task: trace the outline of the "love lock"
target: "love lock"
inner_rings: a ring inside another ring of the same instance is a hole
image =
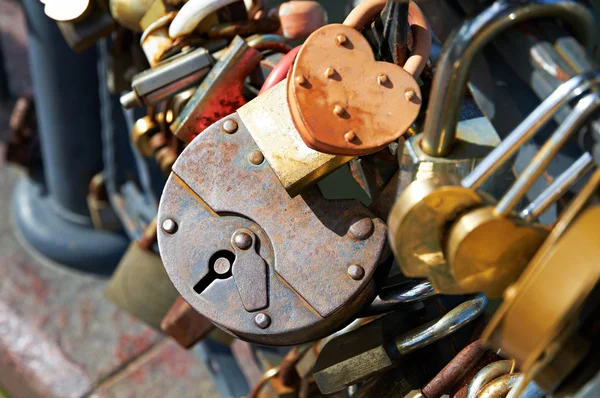
[[[356,201],[326,201],[315,186],[309,187],[296,197],[290,197],[250,134],[241,117],[235,113],[202,131],[180,155],[167,182],[160,203],[158,219],[161,226],[158,233],[159,246],[166,270],[181,296],[195,309],[223,329],[240,338],[255,343],[273,345],[291,345],[314,340],[333,332],[351,320],[354,314],[376,294],[372,277],[384,248],[386,232],[385,224]]]
[[[331,24],[317,30],[308,38],[300,51],[292,68],[288,82],[288,100],[294,123],[304,142],[311,148],[321,152],[339,155],[364,155],[378,151],[397,139],[407,130],[417,117],[421,104],[421,93],[415,78],[408,72],[395,64],[375,61],[370,45],[360,32],[350,27],[339,24]]]

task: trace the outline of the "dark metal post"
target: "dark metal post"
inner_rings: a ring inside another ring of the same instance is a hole
[[[78,268],[109,271],[116,265],[127,245],[127,239],[118,234],[99,232],[93,229],[89,216],[87,201],[88,186],[93,176],[103,170],[102,153],[100,103],[98,91],[97,64],[98,59],[95,47],[77,55],[69,49],[55,23],[44,14],[43,5],[37,0],[24,0],[23,4],[28,24],[28,50],[41,144],[44,177],[42,183],[27,179],[22,180],[16,190],[13,205],[15,221],[27,241],[43,254],[58,262]]]

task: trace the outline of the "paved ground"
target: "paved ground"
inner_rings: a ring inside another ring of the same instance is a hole
[[[103,298],[106,281],[96,276],[84,274],[47,262],[26,250],[17,237],[10,221],[11,193],[21,172],[3,163],[9,113],[13,104],[9,101],[0,103],[0,276],[0,386],[0,398],[5,390],[10,396],[19,397],[200,397],[217,396],[207,369],[198,356],[177,346],[173,342],[119,310]],[[31,82],[28,73],[24,19],[17,2],[0,0],[0,30],[11,91],[16,96],[30,89]]]

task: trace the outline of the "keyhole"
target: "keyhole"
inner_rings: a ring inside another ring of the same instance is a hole
[[[215,279],[226,279],[232,276],[232,266],[236,257],[233,252],[226,250],[220,250],[212,255],[209,261],[209,273],[198,282],[193,288],[196,293],[201,294]]]

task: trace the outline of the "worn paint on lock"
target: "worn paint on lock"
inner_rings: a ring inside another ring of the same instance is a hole
[[[307,40],[300,51],[292,68],[288,82],[288,99],[294,123],[302,138],[309,147],[322,152],[340,155],[363,155],[376,152],[397,139],[407,130],[417,117],[421,104],[421,94],[417,82],[411,74],[395,64],[375,61],[371,48],[366,39],[353,28],[338,24],[332,24],[315,31]]]
[[[383,252],[386,232],[385,224],[356,201],[328,201],[321,196],[316,187],[309,188],[297,197],[290,197],[267,162],[255,165],[248,161],[248,154],[258,149],[241,118],[235,114],[229,116],[239,125],[235,133],[229,134],[223,130],[224,120],[213,125],[196,138],[181,154],[165,187],[159,210],[158,223],[168,218],[179,224],[175,234],[158,233],[160,250],[169,276],[180,293],[190,305],[224,329],[244,340],[271,345],[289,345],[312,340],[331,333],[351,318],[355,312],[374,296],[374,284],[371,278]],[[268,316],[272,322],[262,330],[255,322],[256,312],[246,311],[237,285],[236,276],[216,275],[211,271],[211,258],[233,255],[232,237],[239,230],[249,230],[259,243],[255,251],[268,267],[266,288],[255,284],[255,294],[268,294],[268,306],[260,311]],[[374,231],[364,241],[351,237],[350,228],[356,219],[371,218]],[[358,263],[365,271],[364,277],[357,281],[347,276],[347,267]]]

